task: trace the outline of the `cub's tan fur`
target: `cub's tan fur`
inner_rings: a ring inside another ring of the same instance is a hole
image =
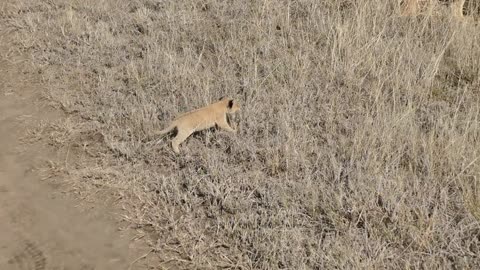
[[[233,113],[239,110],[240,108],[236,102],[232,99],[224,97],[219,101],[202,108],[191,111],[183,114],[173,120],[168,127],[158,132],[157,135],[163,135],[175,130],[177,131],[176,137],[170,142],[175,153],[179,154],[179,145],[189,137],[194,132],[217,126],[230,132],[236,132],[230,126],[227,119],[227,114]]]

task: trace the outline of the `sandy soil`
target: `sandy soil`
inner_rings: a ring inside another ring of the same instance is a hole
[[[22,70],[22,61],[11,59],[8,47],[3,46],[0,50],[0,269],[33,269],[37,270],[50,269],[147,269],[144,260],[137,260],[145,251],[129,248],[131,236],[118,231],[118,225],[111,216],[108,210],[101,207],[86,210],[85,207],[79,207],[77,202],[69,196],[61,193],[61,189],[55,187],[42,180],[37,169],[38,165],[58,156],[53,151],[41,143],[24,143],[21,139],[27,131],[34,127],[41,121],[50,121],[58,118],[59,114],[44,104],[39,99],[38,83]]]

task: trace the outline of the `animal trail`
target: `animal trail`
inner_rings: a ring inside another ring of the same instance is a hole
[[[14,255],[8,262],[11,265],[15,267],[20,270],[46,270],[46,259],[44,254],[36,244],[28,240],[24,240],[21,250]]]

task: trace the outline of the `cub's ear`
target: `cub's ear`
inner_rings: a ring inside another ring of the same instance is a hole
[[[222,96],[218,101],[224,100],[226,97],[224,96]]]
[[[232,109],[232,108],[234,104],[234,100],[232,99],[230,100],[229,100],[228,104],[228,108],[231,109]]]

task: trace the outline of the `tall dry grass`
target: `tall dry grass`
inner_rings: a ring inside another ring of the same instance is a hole
[[[457,22],[444,13],[434,17],[400,17],[397,0],[339,1],[243,1],[67,0],[19,0],[0,7],[1,21],[15,36],[17,51],[31,56],[32,72],[40,73],[49,87],[48,98],[70,114],[66,121],[42,132],[60,149],[68,149],[72,161],[63,163],[73,190],[84,197],[100,190],[112,192],[124,210],[124,218],[146,233],[164,268],[202,269],[221,268],[263,269],[377,269],[436,268],[471,269],[480,267],[480,200],[479,196],[480,158],[480,27],[473,21]],[[178,113],[205,105],[225,95],[239,99],[244,110],[234,119],[239,131],[236,135],[207,131],[191,137],[181,147],[182,155],[174,156],[167,141],[146,140]]]

